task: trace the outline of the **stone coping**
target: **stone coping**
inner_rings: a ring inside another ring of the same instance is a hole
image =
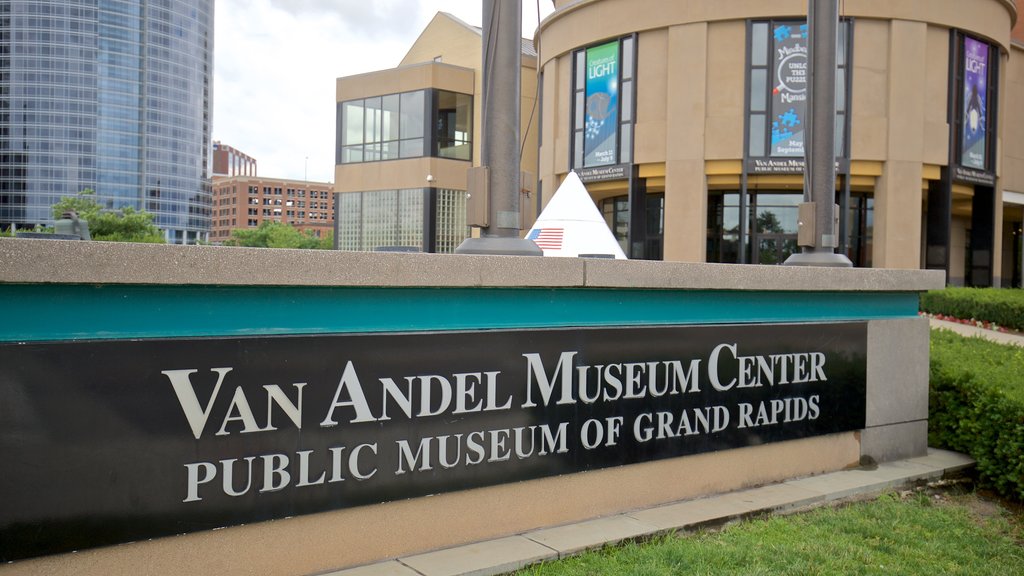
[[[333,251],[166,245],[0,238],[0,283],[51,283],[94,284],[403,287],[476,287],[615,288],[697,290],[891,292],[914,292],[944,288],[945,278],[943,271],[798,267],[566,258],[545,258]]]

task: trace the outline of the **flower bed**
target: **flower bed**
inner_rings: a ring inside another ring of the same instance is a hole
[[[933,290],[921,295],[920,310],[932,317],[944,320],[970,324],[985,328],[996,329],[1005,328],[1016,331],[1024,331],[1024,290],[1018,289],[974,288],[956,288],[952,287],[941,290]]]

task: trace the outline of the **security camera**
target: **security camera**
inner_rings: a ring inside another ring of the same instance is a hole
[[[430,183],[434,182],[434,178],[433,175],[428,174],[426,178],[426,180],[429,184]]]

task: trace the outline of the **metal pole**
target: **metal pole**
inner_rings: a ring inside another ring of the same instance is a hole
[[[844,254],[834,252],[839,245],[836,227],[835,190],[836,172],[835,166],[836,66],[836,49],[838,38],[838,0],[808,0],[809,61],[808,114],[805,136],[804,204],[800,208],[800,237],[801,253],[789,256],[786,265],[827,266],[853,266]],[[803,229],[812,225],[808,220],[813,220],[813,232]]]
[[[521,41],[522,0],[483,0],[482,40],[483,44],[482,73],[481,166],[488,167],[487,187],[489,197],[488,226],[482,229],[482,238],[468,238],[455,252],[464,254],[497,254],[542,256],[543,252],[531,241],[520,238],[520,199],[521,189],[520,156]]]

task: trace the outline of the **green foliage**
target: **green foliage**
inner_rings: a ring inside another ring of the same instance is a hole
[[[938,330],[931,335],[929,444],[967,453],[976,460],[980,481],[1008,497],[1024,500],[1024,348],[994,343],[980,338],[966,338],[948,331]]]
[[[1,226],[0,229],[0,237],[13,237],[15,234],[14,230],[14,226],[12,225],[8,230],[4,230]]]
[[[273,248],[327,249],[333,248],[333,235],[331,234],[324,238],[317,238],[311,231],[303,232],[287,224],[269,221],[263,221],[258,228],[250,229],[233,229],[231,237],[223,243],[229,246]]]
[[[154,215],[144,211],[136,211],[130,207],[124,207],[119,213],[109,212],[102,212],[89,221],[90,234],[93,240],[121,242],[154,243],[165,243],[165,238],[163,234],[153,223]]]
[[[65,212],[70,211],[76,212],[80,218],[88,221],[90,225],[90,232],[93,221],[101,211],[102,207],[94,198],[95,192],[91,189],[86,188],[74,196],[66,196],[52,206],[52,215],[55,220],[60,219]]]
[[[1014,538],[1020,531],[1005,512],[985,520],[975,520],[966,499],[945,497],[937,504],[925,495],[904,499],[886,494],[876,500],[839,507],[820,508],[809,513],[741,522],[716,532],[663,536],[649,542],[631,543],[533,567],[519,573],[536,576],[571,575],[763,575],[786,574],[817,575],[850,574],[888,575],[893,574],[934,574],[995,575],[1024,573],[1024,554]]]
[[[941,314],[963,319],[972,319],[991,322],[1001,326],[1017,330],[1024,330],[1024,289],[966,288],[951,287],[943,290],[930,291],[921,296],[920,309],[931,314]]]
[[[329,230],[328,233],[319,239],[319,244],[318,248],[321,249],[330,250],[334,249],[334,234],[333,230]]]
[[[130,207],[125,207],[118,211],[104,211],[99,203],[94,198],[95,193],[90,189],[86,189],[75,196],[64,197],[52,207],[53,218],[58,219],[67,211],[75,211],[80,218],[88,222],[90,235],[93,240],[102,241],[149,243],[165,243],[164,234],[153,224],[154,216],[146,211],[137,211]]]

